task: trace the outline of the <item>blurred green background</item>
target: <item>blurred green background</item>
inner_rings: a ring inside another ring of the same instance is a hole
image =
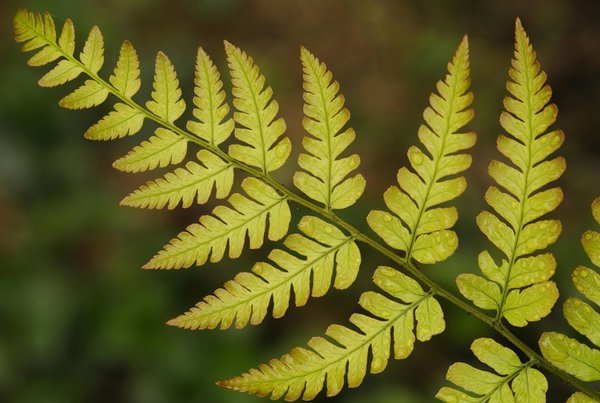
[[[265,256],[269,249],[246,252],[242,259],[181,271],[143,271],[138,268],[177,232],[211,209],[210,205],[175,211],[144,211],[118,207],[120,198],[156,174],[130,175],[114,171],[110,164],[151,131],[149,124],[139,136],[101,145],[83,140],[82,133],[109,108],[110,103],[91,111],[73,112],[61,109],[56,102],[76,84],[47,90],[35,85],[43,69],[31,69],[12,38],[12,17],[19,6],[52,13],[59,25],[68,16],[76,23],[79,45],[93,24],[99,25],[106,39],[105,75],[113,68],[122,39],[132,40],[139,52],[143,68],[141,100],[149,94],[155,51],[164,50],[176,65],[187,101],[191,104],[195,48],[201,44],[212,56],[227,79],[221,42],[224,38],[242,47],[256,59],[281,106],[294,147],[292,158],[275,176],[289,185],[303,134],[299,45],[305,45],[330,66],[342,87],[358,137],[353,149],[362,155],[361,171],[369,183],[360,204],[341,213],[348,220],[367,231],[364,217],[369,209],[383,206],[381,194],[394,180],[396,169],[406,162],[405,151],[415,142],[422,109],[464,32],[470,35],[475,118],[470,127],[479,132],[472,169],[468,172],[469,190],[459,201],[461,219],[457,227],[461,242],[458,252],[445,263],[424,268],[427,274],[455,290],[453,279],[459,272],[476,271],[476,254],[488,245],[475,226],[474,216],[484,208],[482,195],[490,183],[485,167],[496,154],[494,146],[512,47],[514,18],[521,16],[546,71],[560,110],[558,124],[568,135],[562,152],[570,163],[561,183],[567,197],[557,213],[565,227],[560,243],[551,248],[559,261],[558,280],[563,297],[574,293],[568,278],[574,265],[588,263],[579,245],[579,235],[592,224],[589,205],[600,192],[600,1],[374,1],[110,0],[80,1],[73,0],[3,1],[0,5],[0,402],[257,402],[261,399],[220,389],[213,382],[236,374],[323,333],[328,323],[347,323],[362,291],[372,288],[369,279],[377,265],[387,262],[364,247],[362,271],[353,289],[313,300],[303,309],[293,308],[283,320],[266,319],[263,325],[240,330],[189,332],[164,325],[165,321],[186,310],[227,280]],[[431,402],[449,365],[456,360],[474,361],[467,347],[476,336],[498,336],[472,318],[444,303],[448,331],[425,344],[417,344],[415,352],[407,361],[391,361],[383,374],[367,377],[359,390],[346,390],[330,402]],[[573,334],[563,323],[558,305],[550,317],[517,333],[534,345],[543,329],[557,329]],[[570,392],[551,375],[550,401],[558,401]],[[294,208],[296,221],[304,211]]]

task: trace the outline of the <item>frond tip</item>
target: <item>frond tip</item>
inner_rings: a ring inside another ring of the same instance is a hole
[[[332,74],[323,63],[303,47],[301,51],[301,59],[303,67],[304,111],[303,127],[310,134],[303,139],[303,145],[308,154],[301,153],[297,162],[304,171],[295,172],[294,184],[304,193],[313,199],[324,204],[327,209],[342,209],[354,204],[363,192],[366,184],[364,177],[360,173],[347,178],[360,164],[360,157],[356,154],[340,159],[339,157],[355,139],[355,131],[351,128],[343,130],[350,117],[350,113],[344,106],[344,98],[339,92],[339,83],[332,78]]]
[[[563,195],[561,189],[557,187],[542,190],[561,176],[565,169],[565,160],[561,157],[547,159],[560,148],[564,138],[562,130],[546,131],[556,121],[557,107],[549,102],[552,91],[546,83],[546,74],[542,71],[530,42],[519,20],[516,21],[515,50],[507,85],[509,95],[504,100],[505,111],[501,113],[500,122],[508,134],[498,136],[497,148],[508,162],[492,161],[489,167],[489,173],[499,187],[490,186],[484,198],[496,213],[484,211],[476,218],[479,228],[504,256],[499,265],[486,250],[479,255],[479,266],[485,277],[469,274],[462,274],[457,277],[457,284],[461,293],[479,307],[497,311],[497,319],[504,318],[513,326],[523,327],[548,315],[558,298],[558,290],[555,283],[550,280],[556,268],[556,261],[551,253],[534,254],[556,242],[561,232],[561,222],[553,219],[538,220],[543,216],[553,211],[561,203]]]
[[[244,144],[233,144],[228,148],[230,156],[251,166],[261,169],[264,173],[268,173],[281,167],[286,161],[291,151],[291,143],[288,137],[283,136],[286,129],[284,118],[276,118],[279,108],[277,101],[273,100],[271,87],[264,87],[265,79],[251,58],[242,50],[226,41],[225,48],[233,86],[232,91],[234,97],[233,104],[235,108],[234,119],[237,125],[234,136]]]
[[[358,330],[339,325],[331,325],[326,332],[326,337],[314,337],[308,343],[309,348],[298,347],[279,359],[274,359],[237,377],[219,382],[220,386],[261,396],[269,396],[273,399],[284,398],[289,402],[299,399],[312,400],[326,386],[328,396],[336,396],[347,382],[349,387],[358,387],[362,382],[367,372],[369,353],[371,357],[370,372],[374,374],[382,372],[387,366],[391,347],[395,359],[404,359],[411,354],[416,340],[425,341],[445,330],[445,323],[440,305],[432,295],[424,291],[416,281],[389,267],[379,267],[373,277],[376,285],[394,299],[377,292],[362,293],[359,304],[372,315],[353,314],[349,320]]]
[[[476,134],[459,132],[473,117],[473,112],[470,108],[473,96],[470,91],[468,44],[466,35],[448,66],[448,73],[444,80],[438,81],[437,88],[439,95],[434,93],[429,97],[430,104],[423,113],[425,124],[420,126],[418,135],[424,149],[413,146],[408,150],[408,156],[414,172],[404,167],[398,171],[397,178],[399,187],[391,186],[384,194],[385,203],[390,211],[371,211],[367,218],[370,227],[389,245],[404,252],[407,260],[414,259],[419,262],[429,264],[445,260],[454,253],[458,245],[458,239],[454,231],[450,230],[457,221],[458,215],[455,207],[437,207],[458,197],[466,188],[466,179],[462,176],[457,176],[471,166],[471,156],[463,152],[475,144]]]
[[[548,385],[547,381],[543,374],[535,369],[531,368],[531,363],[522,363],[515,352],[501,345],[489,338],[479,338],[472,343],[471,350],[480,361],[496,372],[483,371],[465,363],[454,363],[447,372],[446,379],[465,391],[449,387],[442,387],[435,397],[445,402],[545,402]]]

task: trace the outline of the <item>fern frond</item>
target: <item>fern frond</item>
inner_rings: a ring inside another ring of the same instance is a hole
[[[127,40],[123,42],[120,51],[118,61],[113,73],[109,78],[109,81],[119,93],[126,98],[130,98],[138,92],[141,85],[139,60],[135,49],[131,43]]]
[[[97,26],[93,26],[91,29],[80,56],[81,63],[94,74],[100,70],[104,63],[104,40],[101,32]]]
[[[270,262],[260,262],[254,265],[251,272],[243,272],[207,297],[188,312],[168,322],[171,325],[191,329],[213,329],[220,325],[220,329],[226,329],[234,323],[236,328],[241,328],[250,323],[254,325],[261,323],[267,314],[269,305],[273,300],[273,317],[279,318],[284,316],[289,306],[292,289],[295,296],[295,305],[299,307],[305,305],[309,296],[318,297],[325,295],[331,286],[332,276],[334,279],[333,286],[338,289],[345,289],[353,283],[358,272],[361,260],[360,252],[353,238],[344,234],[334,226],[316,217],[304,216],[298,226],[301,233],[289,235],[283,243],[290,251],[274,249],[269,255]]]
[[[171,131],[163,128],[157,128],[154,135],[140,144],[136,146],[124,156],[114,161],[113,167],[121,171],[133,173],[156,169],[158,167],[162,168],[172,164],[179,164],[186,157],[188,141],[184,137],[177,135]]]
[[[240,256],[248,236],[250,249],[256,249],[262,247],[268,220],[269,226],[267,235],[270,240],[275,241],[281,239],[287,232],[291,216],[286,195],[282,196],[263,182],[255,178],[249,177],[244,180],[241,185],[248,197],[241,194],[233,194],[228,200],[232,207],[218,206],[213,210],[212,215],[201,216],[199,222],[189,226],[166,246],[143,267],[147,269],[173,269],[186,268],[194,265],[201,266],[210,258],[210,262],[219,262],[223,257],[229,245],[229,258],[236,258]]]
[[[130,135],[134,135],[140,131],[143,125],[144,119],[144,114],[140,111],[124,103],[116,103],[113,110],[92,126],[84,133],[84,138],[91,140],[112,140]]]
[[[184,113],[186,106],[185,101],[181,98],[182,94],[174,67],[168,57],[162,52],[158,52],[156,59],[154,80],[153,85],[152,100],[146,103],[147,108],[153,113],[171,123],[178,119]]]
[[[600,380],[600,349],[591,347],[565,335],[555,332],[544,332],[538,342],[543,356],[559,368],[580,379],[588,382]],[[563,313],[569,324],[579,333],[584,336],[596,347],[600,347],[600,314],[590,305],[578,298],[569,297],[563,306]],[[600,306],[600,274],[589,268],[581,266],[573,270],[572,279],[576,289],[592,302],[596,306]],[[593,264],[600,267],[600,233],[589,229],[582,237],[581,241],[585,251]],[[592,211],[595,219],[600,225],[600,198],[597,198],[592,205]],[[583,395],[575,398],[585,402]]]
[[[559,130],[547,132],[547,128],[556,121],[557,107],[549,103],[552,91],[546,83],[546,75],[541,69],[529,39],[521,24],[517,18],[515,37],[515,50],[507,85],[510,95],[504,99],[505,112],[500,116],[500,123],[509,135],[500,135],[497,142],[498,149],[511,163],[492,161],[489,167],[489,174],[502,189],[491,185],[484,198],[497,214],[485,211],[476,218],[479,228],[504,256],[499,266],[486,250],[479,255],[479,267],[486,278],[470,274],[458,275],[457,282],[460,292],[480,308],[496,310],[498,319],[505,318],[511,325],[521,327],[547,316],[558,299],[558,288],[550,279],[555,271],[556,261],[551,253],[533,254],[546,248],[557,240],[561,231],[561,223],[557,220],[538,220],[543,216],[553,211],[562,201],[562,191],[558,187],[542,190],[561,176],[565,169],[565,160],[561,157],[548,159],[562,144],[565,135]]]
[[[60,106],[67,109],[81,109],[90,108],[102,104],[107,98],[109,94],[108,90],[93,80],[86,80],[83,85],[59,101]]]
[[[235,137],[244,144],[234,144],[229,147],[229,155],[235,159],[254,167],[260,168],[265,174],[280,168],[286,161],[291,151],[291,143],[288,137],[282,137],[286,129],[285,121],[281,118],[276,118],[279,108],[277,101],[272,100],[272,87],[265,87],[265,79],[251,58],[244,52],[228,42],[224,43],[233,86],[232,91],[234,97],[233,104],[235,108],[234,119],[238,127],[235,128]]]
[[[120,205],[143,208],[159,209],[167,205],[169,209],[174,209],[181,202],[184,208],[190,207],[196,198],[198,204],[204,204],[209,198],[214,187],[216,197],[220,199],[227,197],[233,184],[233,166],[207,150],[202,150],[197,153],[197,158],[202,164],[191,161],[187,162],[185,168],[178,168],[174,171],[167,174],[162,178],[147,183],[122,200]]]
[[[298,162],[303,171],[296,172],[293,183],[305,194],[315,200],[324,204],[327,209],[342,209],[354,204],[363,193],[366,183],[364,177],[360,174],[347,178],[360,164],[360,157],[356,154],[341,159],[337,159],[354,140],[356,135],[352,127],[342,131],[350,117],[350,113],[344,106],[344,97],[339,92],[339,84],[332,79],[332,74],[323,63],[303,47],[301,51],[301,59],[303,67],[304,89],[304,113],[303,126],[310,136],[303,138],[303,145],[308,154],[300,154]]]
[[[421,263],[434,263],[444,260],[454,253],[458,245],[458,239],[452,228],[458,217],[455,207],[436,207],[457,198],[466,188],[466,179],[459,175],[471,165],[471,156],[462,152],[473,146],[476,140],[476,133],[462,133],[458,132],[473,118],[473,111],[470,107],[473,97],[470,91],[468,43],[466,35],[448,66],[448,74],[444,80],[437,83],[438,95],[433,93],[430,98],[430,105],[425,110],[423,116],[426,123],[419,128],[419,138],[425,150],[414,146],[408,149],[408,156],[414,172],[404,167],[399,170],[397,177],[399,187],[391,186],[384,194],[385,203],[392,213],[385,211],[371,211],[367,218],[370,227],[389,245],[404,252],[407,260],[413,259]]]
[[[219,385],[235,390],[277,399],[283,397],[290,402],[297,399],[312,400],[326,384],[327,396],[333,396],[339,393],[347,380],[349,387],[358,387],[366,375],[369,354],[371,354],[370,373],[378,373],[384,370],[389,359],[393,333],[393,350],[395,359],[402,359],[408,357],[412,351],[415,341],[414,331],[416,326],[416,340],[426,341],[446,328],[440,305],[430,293],[426,293],[416,281],[389,267],[379,267],[374,274],[374,282],[384,291],[396,299],[393,300],[377,292],[366,292],[361,295],[360,305],[373,316],[353,314],[349,321],[357,327],[358,331],[339,325],[331,325],[326,332],[326,337],[314,337],[308,343],[309,348],[296,348],[281,358],[272,360],[235,378],[219,382]]]
[[[187,126],[188,130],[213,146],[217,146],[227,140],[233,131],[234,127],[234,121],[230,118],[225,118],[229,112],[229,107],[225,99],[225,93],[222,88],[223,84],[220,78],[220,74],[210,58],[201,47],[197,53],[194,84],[195,82],[195,96],[193,100],[195,106],[193,114],[197,121],[188,121]]]
[[[27,52],[39,49],[27,62],[32,66],[42,66],[58,59],[64,54],[72,56],[75,48],[75,35],[72,21],[68,18],[64,24],[58,42],[56,42],[56,30],[54,22],[49,13],[34,13],[20,8],[14,18],[15,41],[23,43],[22,50]],[[77,64],[70,60],[62,60],[38,81],[39,85],[45,87],[51,87],[63,84],[78,77],[83,71]]]
[[[449,387],[442,387],[435,397],[444,402],[545,402],[548,385],[547,381],[543,374],[535,369],[531,368],[531,363],[522,363],[515,352],[489,338],[479,338],[472,343],[471,350],[480,361],[496,372],[485,371],[475,368],[468,364],[459,362],[451,365],[445,378],[465,391]]]

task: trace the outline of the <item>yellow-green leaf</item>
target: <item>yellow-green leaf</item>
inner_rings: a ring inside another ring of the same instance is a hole
[[[385,203],[393,214],[379,211],[372,211],[367,218],[370,227],[391,246],[406,253],[408,259],[412,258],[421,263],[429,264],[445,260],[454,253],[458,245],[456,234],[451,230],[457,219],[456,209],[452,207],[439,208],[438,205],[448,202],[458,197],[466,188],[465,178],[457,175],[465,171],[471,165],[471,157],[463,152],[474,145],[476,138],[475,133],[461,133],[462,128],[473,118],[473,112],[470,108],[473,96],[469,89],[470,81],[469,74],[468,42],[465,36],[448,67],[448,73],[445,78],[437,83],[438,94],[434,93],[430,96],[429,103],[423,114],[425,122],[419,129],[419,139],[423,148],[410,147],[407,154],[413,171],[402,167],[398,172],[397,179],[399,187],[392,186],[384,194]]]
[[[446,402],[531,402],[542,403],[546,401],[546,394],[548,387],[547,381],[542,373],[530,367],[531,363],[522,363],[514,351],[501,345],[490,338],[476,339],[471,345],[471,349],[477,358],[495,371],[495,373],[475,368],[468,364],[459,362],[451,365],[445,378],[465,391],[452,388],[443,387],[435,397]]]
[[[592,213],[594,218],[599,225],[600,223],[600,197],[597,197],[592,204]]]
[[[228,42],[224,43],[233,86],[232,91],[234,97],[233,104],[235,108],[234,119],[237,125],[235,129],[235,137],[244,144],[234,144],[229,147],[229,155],[238,160],[252,166],[259,168],[265,173],[273,171],[282,166],[289,156],[291,149],[291,143],[288,137],[282,137],[286,129],[285,121],[281,118],[277,118],[279,107],[277,101],[273,100],[271,87],[265,87],[265,79],[251,58],[244,52]]]
[[[474,397],[456,389],[448,387],[442,387],[438,392],[435,397],[439,400],[444,402],[453,403],[469,403],[474,402],[472,403],[480,402],[480,400]]]
[[[519,403],[522,402],[538,402],[542,403],[546,401],[546,395],[548,388],[548,383],[544,375],[539,371],[530,367],[526,368],[517,375],[512,382],[512,389],[515,395],[515,402]]]
[[[179,168],[172,172],[168,173],[162,178],[147,183],[122,200],[120,205],[142,208],[159,209],[166,206],[170,209],[174,209],[181,203],[183,208],[189,208],[195,201],[199,204],[207,203],[214,187],[216,197],[220,199],[227,197],[233,184],[233,166],[207,150],[202,150],[197,153],[197,158],[202,164],[198,164],[194,161],[189,161],[184,168]]]
[[[554,365],[584,381],[596,381],[600,380],[600,350],[593,349],[573,339],[559,333],[553,332],[544,332],[539,341],[539,345],[544,357],[554,364]]]
[[[60,36],[58,40],[58,46],[69,56],[73,56],[76,44],[75,41],[75,32],[74,25],[71,19],[67,18],[64,23]]]
[[[456,281],[458,287],[462,295],[473,302],[477,306],[483,309],[493,310],[497,308],[502,298],[500,287],[495,283],[479,276],[468,273],[464,273],[457,276]]]
[[[278,194],[275,190],[256,178],[248,177],[242,183],[242,188],[249,197],[239,194],[233,194],[228,200],[231,206],[217,206],[213,211],[212,215],[203,215],[198,222],[189,226],[153,257],[144,267],[148,269],[172,269],[187,268],[193,265],[202,266],[208,259],[212,262],[219,262],[229,248],[229,258],[239,257],[245,245],[247,236],[251,250],[262,247],[268,220],[269,226],[267,235],[270,240],[280,240],[287,232],[291,215],[286,197]]]
[[[182,136],[177,135],[169,130],[158,128],[153,136],[136,146],[124,156],[120,158],[113,163],[113,167],[124,172],[139,172],[148,170],[152,170],[158,167],[165,167],[171,164],[179,164],[185,157],[187,150],[187,140]]]
[[[585,336],[593,343],[600,348],[600,314],[593,309],[590,305],[576,298],[571,298],[567,299],[563,306],[563,313],[565,318],[571,326],[581,334]]]
[[[85,132],[84,137],[91,140],[111,140],[129,135],[134,135],[142,128],[144,117],[142,112],[128,105],[121,103],[114,104],[114,110],[104,117]]]
[[[83,50],[80,55],[80,59],[84,66],[93,74],[97,73],[101,68],[104,62],[104,40],[101,32],[97,26],[93,26],[84,45]]]
[[[236,328],[241,328],[250,323],[254,325],[261,323],[268,312],[269,305],[273,300],[273,317],[281,318],[289,306],[292,288],[294,292],[296,306],[304,306],[310,296],[320,297],[328,291],[334,277],[334,288],[343,289],[351,285],[357,275],[361,259],[359,250],[352,237],[345,235],[335,227],[315,217],[306,216],[302,218],[298,226],[302,234],[293,234],[287,237],[284,244],[289,250],[275,249],[269,255],[270,262],[260,262],[254,265],[251,272],[243,272],[207,297],[188,312],[170,321],[170,325],[193,329],[215,328],[220,325],[222,329],[229,328],[234,322]]]
[[[43,87],[53,87],[61,85],[78,77],[83,71],[77,64],[68,60],[61,60],[58,64],[41,78],[38,82],[39,85]]]
[[[197,52],[195,73],[194,106],[193,114],[196,120],[192,121],[188,121],[187,126],[188,130],[210,144],[216,146],[224,142],[231,134],[234,128],[234,121],[226,116],[229,114],[229,106],[225,100],[226,96],[223,88],[223,84],[220,78],[220,74],[210,58],[201,47]]]
[[[54,47],[49,45],[44,47],[30,58],[27,62],[29,66],[37,67],[38,66],[42,66],[56,60],[57,59],[62,56],[60,51]]]
[[[598,306],[600,306],[600,275],[593,270],[582,266],[576,268],[572,275],[572,280],[577,290]]]
[[[511,325],[519,327],[527,326],[528,322],[537,321],[548,315],[558,299],[559,293],[555,283],[551,281],[535,284],[527,288],[519,290],[520,289],[511,290],[506,297],[505,304],[503,309],[504,317]]]
[[[326,332],[326,337],[314,337],[308,343],[309,348],[296,348],[281,358],[272,360],[235,378],[219,382],[221,386],[261,396],[269,396],[273,399],[284,398],[289,401],[300,399],[311,400],[326,386],[328,396],[337,395],[347,381],[349,387],[358,387],[362,382],[368,369],[373,373],[378,373],[384,370],[388,363],[392,344],[395,359],[404,359],[412,352],[415,340],[414,327],[418,337],[423,342],[444,329],[443,315],[436,300],[429,294],[422,292],[416,301],[409,303],[396,301],[376,292],[369,292],[361,294],[360,305],[375,317],[354,313],[349,320],[357,330],[339,325],[331,325]],[[420,287],[414,281],[401,273],[391,274],[392,268],[379,268],[375,273],[374,278],[382,277],[381,281],[389,286],[389,290],[401,290],[400,294],[391,294],[399,300],[401,295],[412,296]],[[369,354],[372,358],[369,363]]]
[[[60,100],[59,105],[64,108],[71,109],[82,109],[94,107],[104,102],[109,94],[108,89],[104,86],[93,80],[86,80],[84,84]]]
[[[486,193],[485,200],[495,213],[484,211],[477,216],[477,223],[481,231],[505,255],[500,265],[495,263],[488,252],[481,253],[478,266],[487,278],[498,285],[501,297],[497,304],[478,305],[486,309],[496,309],[498,319],[504,317],[513,326],[525,326],[528,322],[539,320],[549,314],[558,297],[556,286],[548,281],[554,273],[556,266],[555,258],[550,253],[534,254],[557,241],[562,229],[561,223],[555,219],[538,220],[557,208],[564,196],[558,187],[542,190],[560,177],[566,168],[563,157],[548,158],[560,148],[564,140],[564,135],[560,130],[546,131],[556,121],[557,107],[549,102],[552,91],[546,83],[546,74],[542,71],[531,43],[518,19],[515,30],[515,50],[509,73],[507,88],[509,94],[504,100],[504,110],[500,117],[500,122],[507,134],[498,136],[497,148],[507,161],[491,161],[488,172],[498,186],[491,186]],[[480,298],[480,294],[467,293],[471,290],[463,287],[461,291],[467,299]]]
[[[584,249],[586,253],[594,265],[600,267],[600,233],[595,231],[589,230],[584,233],[581,241]]]
[[[508,348],[501,345],[492,339],[490,338],[479,338],[474,341],[471,346],[471,349],[474,355],[483,363],[487,365],[501,375],[507,375],[512,374],[521,369],[522,364],[515,352]]]
[[[147,108],[154,114],[168,122],[171,123],[178,119],[184,113],[186,106],[185,101],[181,98],[182,94],[174,67],[168,57],[162,52],[158,52],[155,64],[155,71],[153,84],[152,99],[146,103]]]
[[[502,384],[503,380],[501,376],[475,368],[468,364],[460,362],[451,365],[446,375],[446,379],[451,382],[469,392],[481,395],[491,394],[491,392]]]
[[[598,403],[598,401],[580,392],[577,392],[570,396],[566,403]]]
[[[17,10],[13,22],[15,40],[23,44],[22,49],[25,53],[45,46],[54,41],[56,36],[55,26],[52,18],[49,13],[40,14],[22,8]]]
[[[135,49],[129,41],[124,41],[121,47],[118,61],[113,73],[109,79],[110,83],[114,86],[116,90],[126,98],[130,98],[137,93],[141,85],[139,60]]]
[[[304,83],[304,113],[303,126],[309,135],[303,139],[303,145],[308,154],[300,154],[298,162],[303,171],[295,172],[294,183],[300,190],[313,199],[324,204],[327,209],[341,209],[354,204],[364,191],[366,180],[359,174],[347,178],[360,165],[360,157],[356,154],[343,158],[338,158],[356,138],[353,128],[343,129],[350,117],[350,113],[344,106],[344,98],[339,92],[339,84],[332,79],[332,74],[323,63],[302,46],[301,55]]]

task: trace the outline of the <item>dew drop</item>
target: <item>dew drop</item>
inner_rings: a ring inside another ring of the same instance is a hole
[[[409,157],[411,162],[415,165],[421,165],[423,162],[423,157],[420,153],[416,152],[415,153],[411,153],[410,157]]]
[[[588,232],[584,234],[584,239],[588,241],[592,239],[593,235],[592,237],[592,233]]]
[[[585,270],[581,270],[577,273],[580,277],[584,278],[588,276],[588,272]]]
[[[559,144],[560,144],[561,140],[559,136],[554,136],[551,141],[551,145],[555,146]]]
[[[383,219],[384,221],[389,223],[390,222],[392,221],[392,217],[389,215],[385,215]]]

